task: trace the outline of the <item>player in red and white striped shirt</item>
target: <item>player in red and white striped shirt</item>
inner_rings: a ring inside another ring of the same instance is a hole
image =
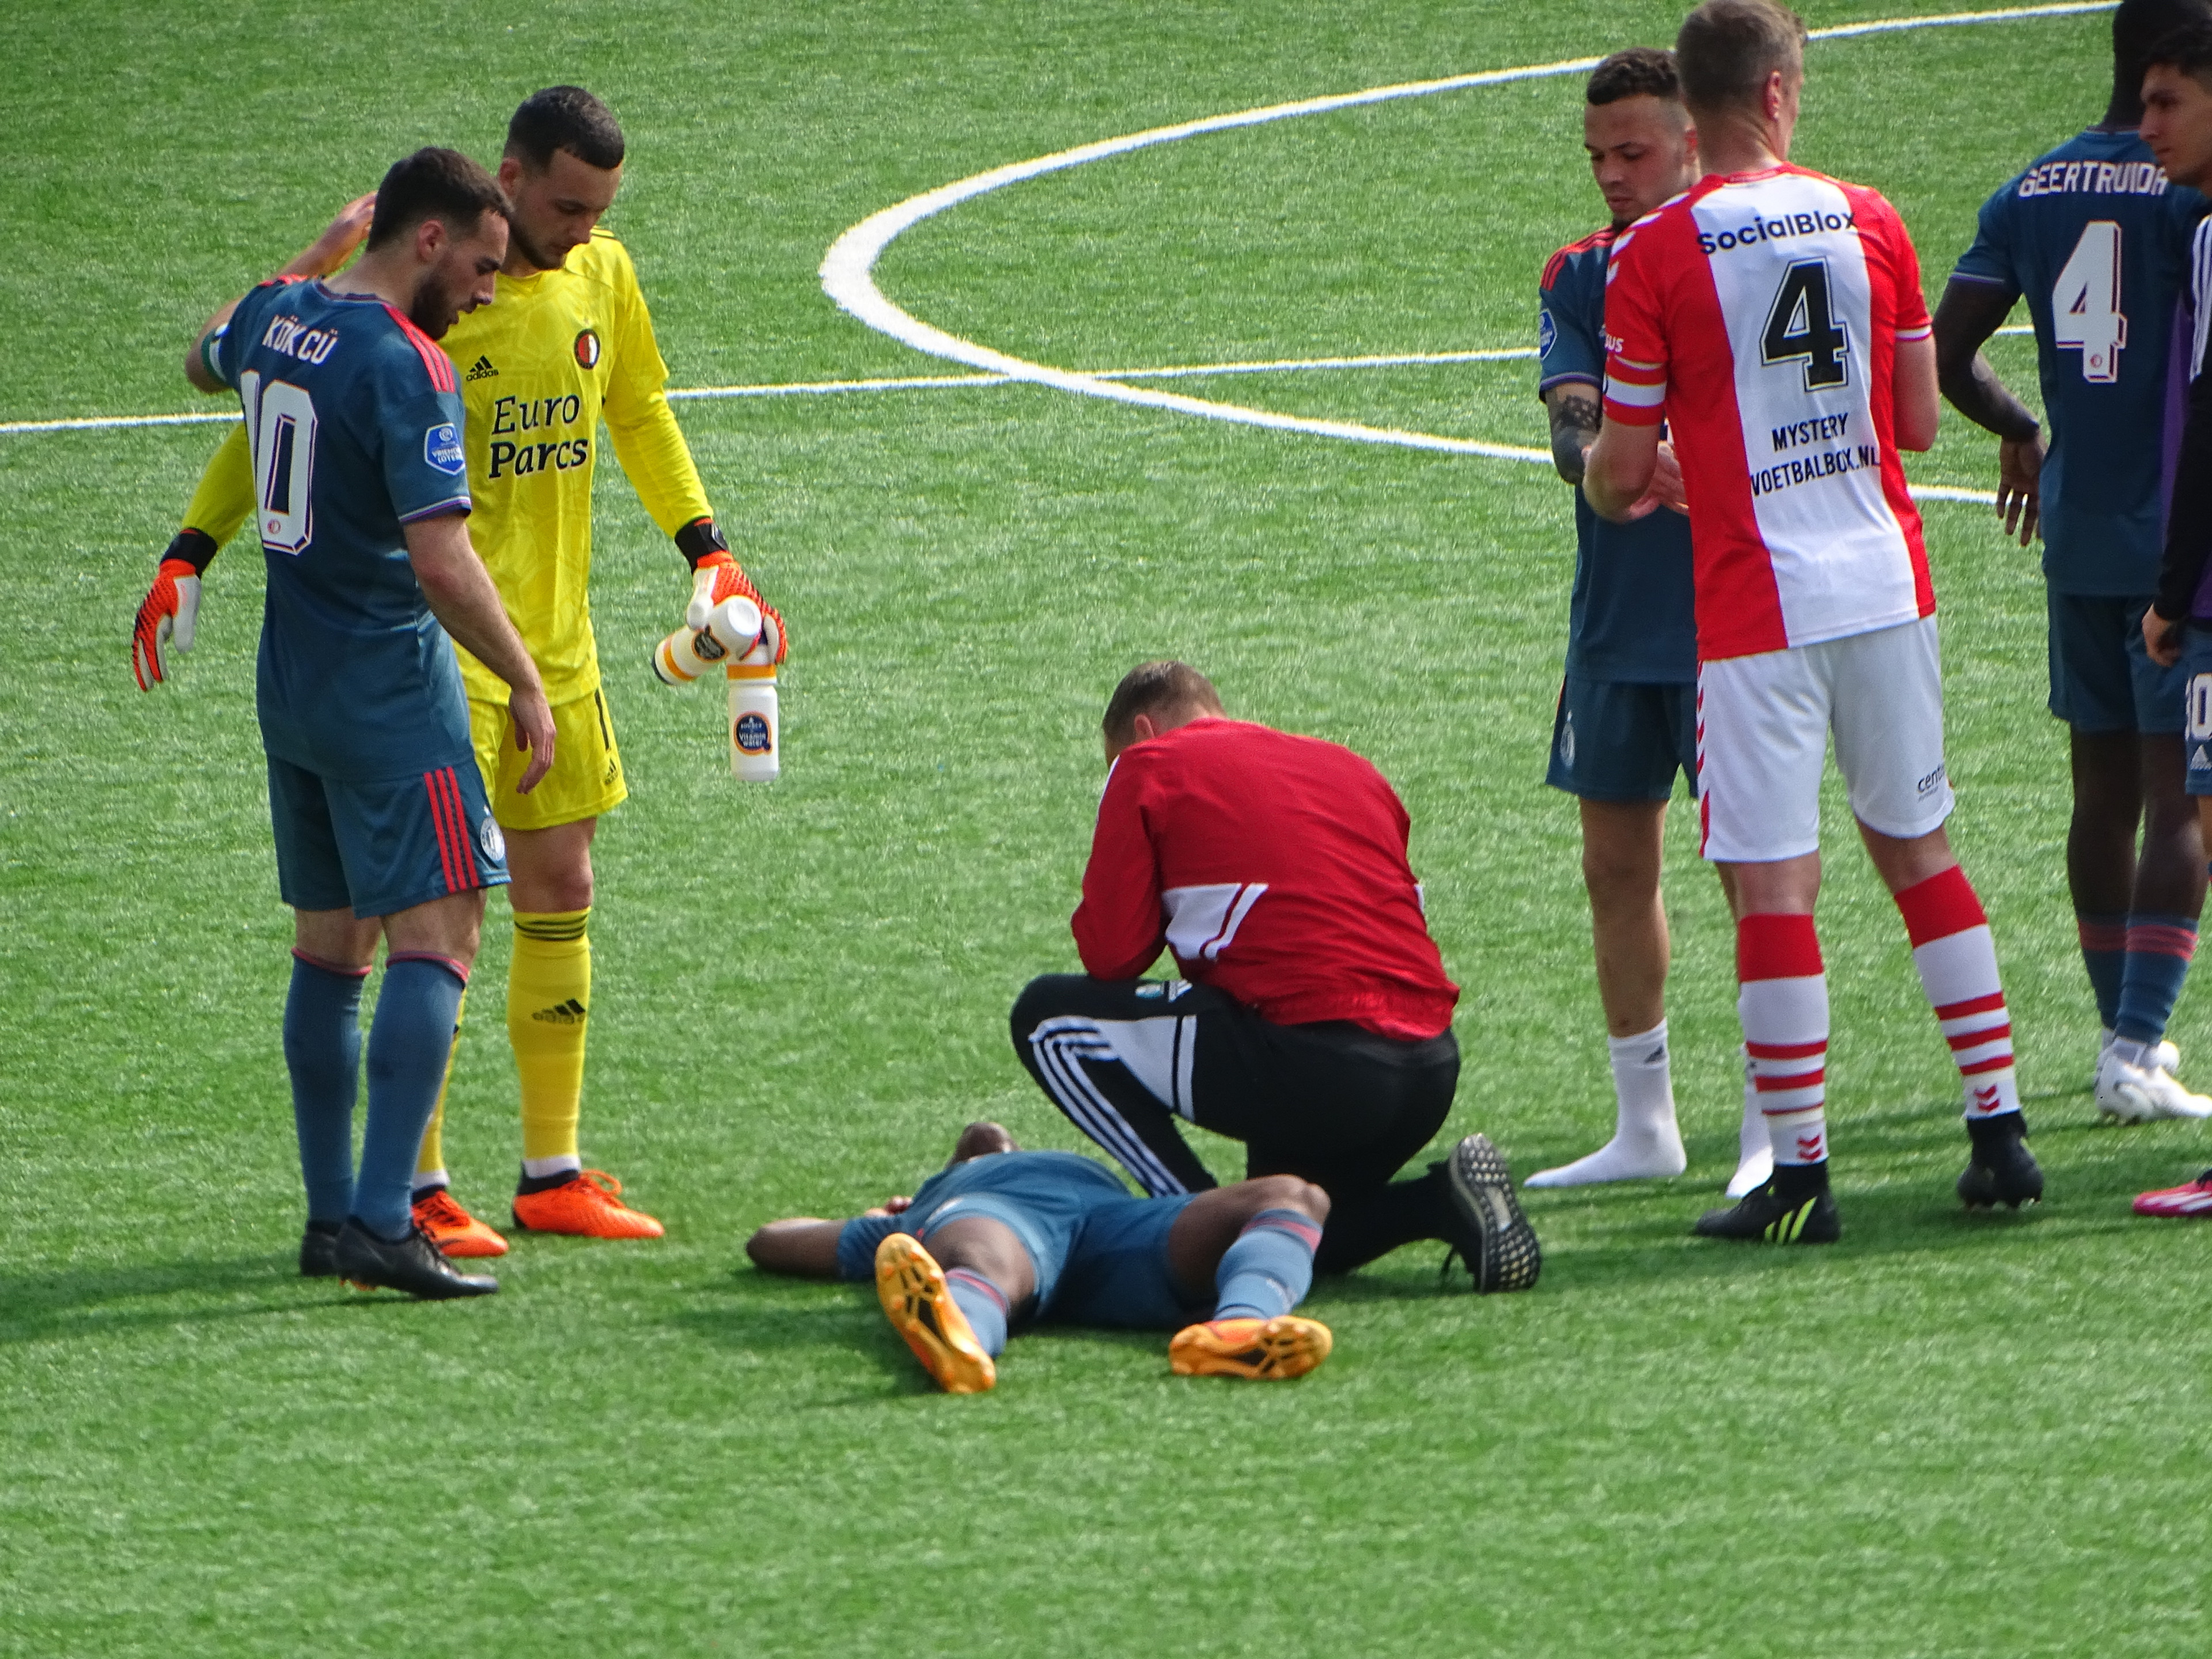
[[[1422,1176],[1391,1178],[1441,1127],[1451,1109],[1460,1060],[1450,1024],[1458,994],[1425,927],[1420,890],[1407,861],[1408,816],[1375,767],[1342,746],[1227,718],[1212,684],[1186,664],[1160,661],[1136,668],[1117,687],[1102,723],[1109,770],[1073,929],[1085,972],[1032,981],[1011,1015],[1016,1051],[1054,1103],[1154,1196],[1212,1188],[1216,1181],[1181,1137],[1178,1119],[1247,1143],[1248,1176],[1297,1175],[1328,1191],[1332,1205],[1316,1269],[1341,1273],[1416,1239],[1443,1240],[1462,1253],[1480,1291],[1525,1289],[1535,1282],[1541,1255],[1514,1197],[1510,1170],[1486,1136],[1472,1133]],[[1141,980],[1164,948],[1172,952],[1179,978]]]
[[[1818,789],[1831,732],[1865,845],[1904,915],[1919,975],[1961,1073],[1972,1154],[1958,1190],[1970,1207],[2039,1199],[2043,1176],[2026,1149],[2008,1016],[1987,921],[1942,828],[1954,804],[1943,758],[1940,669],[1927,558],[1898,452],[1933,443],[1939,410],[1934,351],[1915,251],[1896,212],[1877,192],[1788,164],[1803,80],[1802,21],[1771,0],[1707,0],[1681,25],[1676,61],[1709,176],[1616,240],[1608,273],[1607,420],[1588,463],[1584,489],[1595,511],[1620,519],[1644,495],[1655,473],[1662,419],[1668,424],[1692,524],[1698,641],[1699,800],[1705,856],[1733,870],[1738,928],[1739,1009],[1777,1164],[1770,1183],[1698,1223],[1706,1237],[1827,1243],[1841,1232],[1828,1181],[1824,1098],[1828,1002],[1813,913],[1820,881]]]

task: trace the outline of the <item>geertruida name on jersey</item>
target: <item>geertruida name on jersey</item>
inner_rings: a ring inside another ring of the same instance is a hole
[[[2169,189],[2169,181],[2162,168],[2152,161],[2115,162],[2080,160],[2053,161],[2030,169],[2021,177],[2016,194],[2022,198],[2051,194],[2071,193],[2108,195],[2161,195]]]
[[[279,315],[271,319],[261,340],[261,345],[309,363],[325,363],[338,343],[338,332],[336,329],[308,327],[295,316]]]
[[[1861,445],[1854,448],[1840,448],[1794,459],[1753,472],[1750,482],[1753,497],[1772,494],[1779,490],[1860,470],[1880,470],[1881,455],[1878,446]]]
[[[1699,229],[1698,241],[1701,251],[1707,254],[1790,238],[1833,233],[1855,228],[1855,218],[1851,214],[1822,210],[1787,212],[1771,218],[1758,218],[1738,228],[1715,232]]]
[[[505,435],[538,431],[556,427],[572,428],[581,419],[582,405],[576,393],[536,398],[504,396],[493,401],[487,477],[516,477],[550,471],[566,471],[587,465],[590,454],[588,434],[546,441],[509,442]]]

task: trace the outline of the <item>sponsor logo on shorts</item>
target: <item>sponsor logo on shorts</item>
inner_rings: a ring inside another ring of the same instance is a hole
[[[478,831],[478,842],[486,857],[494,862],[504,862],[506,847],[502,831],[494,818],[488,815],[481,820]]]
[[[1538,331],[1538,340],[1540,356],[1548,356],[1555,346],[1558,337],[1557,325],[1548,308],[1540,308]]]
[[[1936,769],[1918,780],[1916,787],[1917,793],[1924,796],[1941,785],[1945,780],[1945,767],[1940,764]]]
[[[1570,712],[1564,719],[1559,742],[1559,754],[1563,764],[1571,770],[1573,767],[1576,753],[1576,739],[1572,716]]]
[[[594,328],[586,327],[575,337],[573,347],[574,358],[579,366],[587,370],[595,368],[600,361],[602,351],[599,337]]]
[[[424,459],[428,465],[446,474],[458,476],[465,469],[465,455],[457,428],[453,423],[442,423],[427,428],[424,440]]]

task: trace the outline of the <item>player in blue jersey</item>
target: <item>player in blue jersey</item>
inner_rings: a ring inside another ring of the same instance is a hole
[[[1957,409],[1999,437],[1999,515],[2024,547],[2040,530],[2049,617],[2050,710],[2069,725],[2074,802],[2066,863],[2081,950],[2101,1020],[2094,1092],[2103,1113],[2125,1121],[2212,1115],[2212,1101],[2180,1085],[2165,1031],[2193,952],[2206,886],[2203,840],[2183,785],[2183,678],[2145,655],[2141,623],[2156,585],[2171,404],[2180,390],[2169,366],[2176,306],[2184,291],[2189,234],[2207,208],[2203,197],[2171,182],[2137,131],[2146,52],[2164,33],[2208,14],[2201,0],[2125,0],[2113,15],[2114,84],[2104,120],[2045,155],[1991,196],[1980,211],[1978,237],[1954,270],[1934,320],[1942,390]],[[1980,355],[1980,348],[2022,297],[2033,319],[2049,436]]]
[[[747,1242],[747,1255],[764,1271],[856,1282],[874,1279],[884,1314],[942,1389],[957,1394],[989,1390],[1010,1328],[1046,1322],[1116,1328],[1176,1330],[1169,1352],[1176,1373],[1278,1379],[1304,1375],[1328,1357],[1333,1340],[1326,1326],[1290,1312],[1305,1296],[1329,1201],[1324,1190],[1294,1176],[1268,1176],[1193,1194],[1136,1198],[1109,1169],[1072,1152],[1020,1151],[1000,1125],[978,1121],[963,1131],[950,1164],[916,1192],[844,1221],[797,1218],[767,1224]]]
[[[1664,815],[1678,770],[1694,783],[1696,643],[1688,519],[1660,505],[1668,489],[1680,503],[1679,473],[1668,474],[1633,523],[1598,520],[1579,491],[1586,452],[1597,438],[1604,373],[1604,301],[1608,254],[1617,234],[1696,181],[1697,155],[1671,53],[1644,47],[1612,54],[1594,70],[1585,88],[1584,144],[1613,222],[1558,252],[1547,264],[1539,289],[1540,393],[1548,409],[1555,465],[1574,492],[1577,549],[1564,684],[1557,709],[1547,782],[1577,797],[1598,975],[1617,1101],[1617,1131],[1599,1152],[1528,1178],[1533,1188],[1680,1175],[1687,1164],[1674,1113],[1664,1002],[1670,944],[1660,888]],[[1747,1092],[1733,1196],[1763,1183],[1771,1170],[1768,1133]]]
[[[2178,665],[2186,679],[2187,787],[2203,819],[2212,819],[2212,375],[2205,373],[2212,349],[2212,218],[2194,233],[2190,290],[2191,307],[2180,370],[2188,387],[2159,585],[2143,625],[2144,643],[2154,660]],[[2173,181],[2212,193],[2212,22],[2201,22],[2165,37],[2152,48],[2144,79],[2142,136]],[[2140,1194],[2132,1206],[2137,1213],[2172,1218],[2212,1217],[2212,1169],[2181,1187]]]
[[[506,883],[504,846],[476,768],[455,640],[508,684],[518,742],[532,755],[520,788],[533,788],[553,759],[554,724],[538,675],[467,537],[462,409],[452,363],[434,343],[463,311],[489,302],[507,240],[507,201],[490,175],[455,151],[426,149],[393,166],[380,186],[364,255],[343,277],[268,282],[216,313],[186,360],[186,377],[203,392],[235,388],[244,409],[268,581],[256,679],[281,892],[296,914],[295,959],[283,1030],[309,1209],[300,1270],[436,1298],[491,1292],[496,1279],[460,1275],[412,1221],[410,1190],[417,1148],[441,1084],[456,1011],[477,947],[485,887]],[[358,1174],[352,1166],[351,1122],[363,1054],[357,1007],[380,936],[388,942],[386,966],[367,1046],[368,1109]]]

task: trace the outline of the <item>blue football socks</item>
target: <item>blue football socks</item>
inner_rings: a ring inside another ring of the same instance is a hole
[[[2128,920],[2127,916],[2091,915],[2076,912],[2077,929],[2081,953],[2098,1009],[2100,1024],[2110,1030],[2117,1026],[2121,994],[2126,969]]]
[[[2153,1045],[2162,1039],[2195,951],[2197,931],[2196,917],[2136,912],[2127,919],[2124,972],[2112,1026],[2121,1039]]]
[[[422,1136],[442,1087],[456,1016],[466,981],[459,964],[441,957],[404,953],[389,957],[368,1044],[368,1110],[359,1172],[352,1197],[351,1216],[387,1242],[404,1238],[411,1224],[411,1184]]]
[[[1271,1318],[1287,1312],[1301,1302],[1311,1285],[1314,1252],[1321,1238],[1322,1227],[1301,1212],[1270,1208],[1254,1216],[1223,1256],[1216,1271],[1217,1304],[1211,1317],[1216,1320],[1241,1317]]]
[[[978,1341],[987,1353],[995,1358],[1004,1351],[1008,1334],[1008,1303],[993,1283],[969,1268],[957,1267],[946,1270],[945,1276],[951,1297],[968,1321]]]
[[[360,1089],[362,1045],[358,1014],[367,969],[352,970],[310,960],[296,953],[283,1022],[283,1046],[291,1085],[301,1164],[311,1220],[335,1226],[344,1219],[354,1191],[350,1119]]]

